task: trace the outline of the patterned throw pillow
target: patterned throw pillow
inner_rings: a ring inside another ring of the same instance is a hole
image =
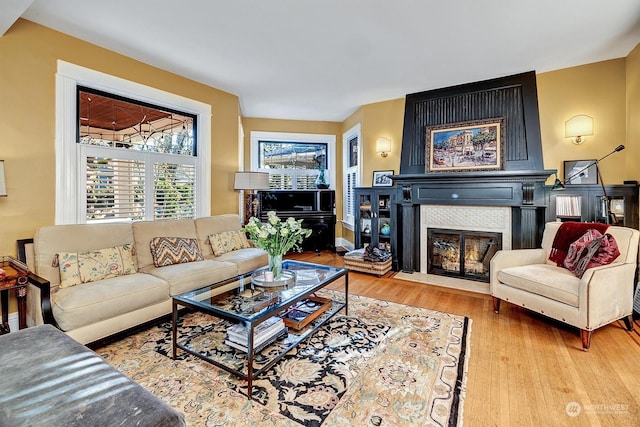
[[[620,254],[617,243],[614,237],[607,233],[603,235],[597,229],[589,229],[577,240],[570,245],[567,255],[564,261],[564,267],[573,272],[578,278],[582,278],[585,270],[603,265],[607,265],[613,262]]]
[[[220,256],[231,251],[246,248],[250,248],[251,246],[244,232],[237,230],[230,231],[209,235],[209,241],[215,256]]]
[[[150,247],[155,267],[159,267],[182,263],[185,263],[204,260],[198,246],[197,239],[174,237],[154,237],[150,243]]]
[[[92,251],[69,253],[58,253],[57,256],[61,282],[60,283],[60,288],[64,288],[74,286],[83,283],[92,282],[104,279],[135,273],[136,269],[134,259],[134,249],[132,244],[126,244],[124,245]]]

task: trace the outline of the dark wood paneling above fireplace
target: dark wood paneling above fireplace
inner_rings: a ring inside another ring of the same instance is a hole
[[[506,117],[506,157],[505,170],[542,170],[543,166],[535,71],[494,79],[406,95],[400,174],[425,174],[426,127],[445,124],[500,117]]]

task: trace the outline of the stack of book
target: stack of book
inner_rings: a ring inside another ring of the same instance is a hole
[[[254,340],[253,347],[255,351],[259,351],[278,338],[287,332],[283,319],[277,316],[273,316],[257,326],[254,330]],[[242,324],[235,324],[227,329],[227,338],[224,343],[239,350],[247,352],[248,346],[248,329]]]

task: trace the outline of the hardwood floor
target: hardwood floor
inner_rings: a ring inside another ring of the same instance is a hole
[[[395,279],[392,271],[381,278],[363,273],[349,272],[349,293],[415,306],[467,316],[471,319],[471,344],[463,419],[466,426],[640,426],[640,321],[635,320],[633,333],[626,331],[623,322],[619,321],[594,331],[590,351],[582,351],[580,335],[577,329],[504,302],[499,315],[493,312],[490,296]],[[309,252],[288,255],[287,258],[330,265],[344,265],[341,257],[326,250],[319,255]]]

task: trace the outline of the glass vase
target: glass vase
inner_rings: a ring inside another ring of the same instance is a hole
[[[274,280],[279,279],[282,274],[282,268],[283,254],[268,254],[269,266],[269,271],[273,272],[273,276]]]

